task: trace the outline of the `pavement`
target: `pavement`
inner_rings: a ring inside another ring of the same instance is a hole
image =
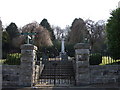
[[[96,84],[84,86],[70,86],[72,87],[68,86],[62,86],[56,87],[58,86],[54,87],[56,86],[44,86],[38,87],[40,86],[34,87],[24,87],[18,88],[12,87],[14,88],[8,88],[8,87],[1,89],[4,90],[120,90],[120,83],[110,83],[108,84]]]
[[[52,87],[38,88],[32,88],[29,87],[25,88],[5,88],[1,90],[120,90],[120,88],[96,88],[98,87],[94,88],[90,88],[76,87]]]

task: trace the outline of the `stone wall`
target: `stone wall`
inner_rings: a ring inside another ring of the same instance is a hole
[[[3,78],[2,82],[2,86],[4,87],[8,86],[6,87],[13,86],[19,86],[19,82],[20,72],[20,65],[2,65],[2,78],[3,76],[2,80]]]
[[[2,66],[2,87],[19,87],[24,85],[21,85],[20,78],[24,78],[21,76],[20,75],[21,70],[22,72],[21,67],[20,65],[0,65],[1,68]],[[42,69],[43,71],[43,66],[37,65],[35,65],[35,71],[33,75],[34,79],[32,82],[35,83],[37,83],[39,79],[39,74],[40,76]],[[25,78],[27,78],[26,76]]]
[[[100,65],[102,66],[98,65],[91,65],[90,68],[90,82],[91,84],[106,83],[113,83],[117,82],[115,83],[120,82],[120,67],[119,69],[120,66],[118,65]]]
[[[3,78],[2,82],[3,80],[2,85],[4,87],[16,87],[25,86],[29,87],[27,86],[33,86],[36,82],[37,84],[37,82],[39,78],[39,76],[43,68],[44,67],[40,64],[41,65],[36,65],[36,53],[37,47],[33,45],[29,44],[30,45],[26,44],[24,45],[22,45],[21,48],[22,49],[21,52],[21,64],[19,65],[1,65],[2,67],[2,78]]]
[[[120,65],[89,65],[89,45],[82,43],[80,43],[75,46],[75,51],[76,55],[75,56],[75,60],[72,62],[74,63],[75,77],[76,84],[77,86],[84,85],[92,84],[105,83],[115,83],[120,82]],[[3,65],[2,67],[2,71],[3,83],[2,81],[3,87],[15,86],[13,87],[24,86],[31,86],[38,82],[39,76],[41,73],[43,69],[44,65],[36,65],[35,62],[35,58],[36,56],[35,51],[37,48],[35,46],[31,45],[23,45],[21,48],[22,50],[21,65]]]
[[[83,85],[92,84],[98,84],[107,83],[105,84],[110,83],[117,83],[119,82],[120,84],[120,65],[89,65],[89,45],[84,43],[79,43],[75,45],[75,59],[74,64],[76,65],[74,65],[76,85],[80,85],[78,86],[85,84]]]

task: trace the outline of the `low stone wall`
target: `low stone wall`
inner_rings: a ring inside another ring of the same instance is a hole
[[[3,76],[2,85],[3,87],[8,86],[6,87],[13,86],[19,86],[19,82],[20,72],[20,65],[2,65],[2,78]]]
[[[37,84],[37,81],[39,78],[40,73],[42,68],[41,65],[36,65],[36,53],[37,47],[31,44],[25,44],[21,46],[21,64],[19,65],[3,65],[2,68],[2,78],[3,78],[2,82],[3,80],[2,85],[4,87],[12,87],[12,86],[16,87],[21,86],[28,87],[33,86],[36,82]]]
[[[90,82],[91,84],[106,83],[116,83],[120,82],[120,67],[119,69],[120,65],[100,65],[102,66],[98,65],[93,65],[89,67],[90,71]]]
[[[102,84],[107,83],[105,84],[112,83],[120,83],[120,65],[89,65],[89,48],[90,48],[88,44],[84,43],[78,43],[74,46],[75,50],[75,70],[76,76],[75,74],[76,85],[89,84]]]
[[[23,77],[21,76],[20,75],[21,70],[20,65],[2,65],[2,86],[5,87],[17,87],[21,86],[20,77]],[[37,83],[39,78],[39,76],[41,73],[43,69],[43,66],[35,65],[34,74],[33,73],[34,80],[33,78],[33,83]],[[29,77],[24,77],[27,78]]]

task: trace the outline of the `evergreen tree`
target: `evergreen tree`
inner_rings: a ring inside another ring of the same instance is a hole
[[[7,32],[5,31],[3,31],[2,36],[2,46],[4,46],[8,45],[10,40],[9,41],[9,36]]]
[[[3,31],[2,36],[2,48],[3,58],[6,58],[7,52],[9,52],[10,44],[10,38],[7,32],[5,31]]]
[[[51,38],[53,40],[55,40],[55,36],[53,30],[48,22],[48,20],[47,19],[43,19],[40,24],[41,25],[45,28],[50,32]]]
[[[120,59],[120,8],[115,9],[117,10],[112,11],[111,16],[108,21],[106,28],[107,34],[108,44],[108,48],[110,52],[112,57],[117,60],[118,59]]]
[[[15,37],[17,37],[19,34],[18,28],[16,24],[12,22],[12,24],[11,22],[9,26],[7,26],[6,30],[9,35],[11,40]]]

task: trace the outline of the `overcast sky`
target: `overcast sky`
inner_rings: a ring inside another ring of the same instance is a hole
[[[67,25],[71,25],[71,24],[75,18],[83,18],[84,20],[89,19],[91,19],[95,21],[102,20],[106,20],[109,18],[110,14],[110,12],[118,7],[118,3],[120,0],[0,0],[0,16],[4,26],[8,25],[12,22],[15,22],[19,28],[25,25],[34,21],[37,21],[39,24],[43,18],[46,18],[51,25],[56,25],[62,27],[60,28],[64,28]]]

